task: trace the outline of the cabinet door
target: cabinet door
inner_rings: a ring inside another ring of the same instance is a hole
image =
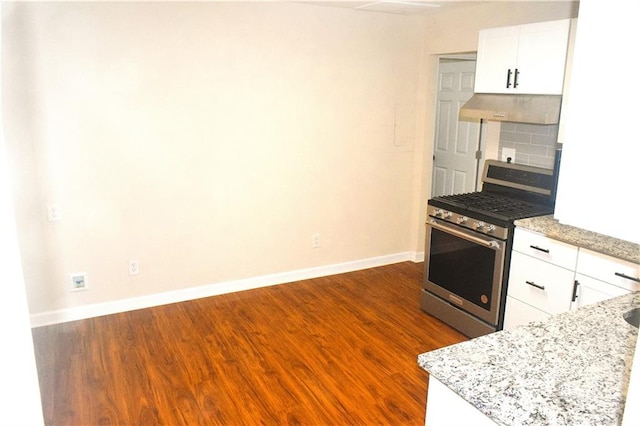
[[[543,94],[562,95],[570,25],[570,20],[554,21],[481,30],[479,34],[475,88],[475,93],[534,94]],[[514,87],[516,80],[518,84]]]
[[[605,300],[631,293],[630,291],[620,287],[615,286],[581,274],[576,274],[576,281],[578,282],[577,293],[577,297],[572,309],[575,309]]]
[[[504,325],[505,330],[511,329],[521,325],[529,323],[533,321],[546,321],[550,316],[550,314],[533,307],[521,301],[510,296],[508,296],[506,301]]]
[[[570,26],[570,20],[555,21],[524,25],[520,26],[518,54],[516,67],[518,71],[517,79],[518,85],[513,92],[531,94],[543,94],[562,95]]]
[[[474,90],[477,93],[511,93],[514,89],[506,87],[508,70],[515,71],[518,48],[518,40],[519,28],[516,26],[505,27],[481,30],[479,33],[479,41],[476,68],[476,76]],[[511,82],[513,82],[513,76],[511,76]]]
[[[433,426],[458,425],[491,426],[496,426],[497,424],[460,396],[434,377],[430,375],[428,386],[427,404],[425,418],[425,425]]]

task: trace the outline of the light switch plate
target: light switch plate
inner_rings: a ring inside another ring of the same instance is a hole
[[[61,210],[59,205],[57,204],[48,204],[47,207],[47,215],[48,221],[52,222],[53,221],[59,221],[61,218]]]

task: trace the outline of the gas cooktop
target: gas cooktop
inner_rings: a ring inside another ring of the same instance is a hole
[[[469,220],[473,220],[477,223],[488,224],[511,229],[515,220],[532,217],[552,214],[554,210],[555,194],[555,178],[553,170],[524,165],[502,162],[494,160],[487,160],[484,167],[482,191],[435,197],[428,200],[428,205],[432,207],[428,212],[430,216],[463,225]]]
[[[512,221],[524,218],[545,215],[553,213],[553,206],[535,203],[529,201],[490,192],[473,192],[446,196],[436,197],[430,200],[429,204],[437,207],[443,208],[463,214],[466,213],[475,213],[505,221]]]

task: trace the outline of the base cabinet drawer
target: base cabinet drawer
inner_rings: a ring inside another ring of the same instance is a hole
[[[551,315],[510,296],[508,295],[506,305],[504,323],[504,329],[508,330],[533,321],[546,321]]]
[[[574,285],[574,271],[562,268],[539,260],[515,251],[512,252],[511,269],[508,285],[508,295],[520,300],[525,301],[530,305],[549,314],[555,314],[568,311],[571,307]]]
[[[614,258],[589,250],[581,248],[579,253],[576,272],[619,287],[627,290],[630,292],[640,290],[640,265],[623,260]]]
[[[578,255],[578,248],[569,244],[551,239],[542,235],[532,232],[516,228],[514,235],[514,239],[513,250],[552,264],[568,269],[575,269],[576,262]]]

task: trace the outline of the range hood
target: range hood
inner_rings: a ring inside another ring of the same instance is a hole
[[[562,98],[560,95],[535,95],[513,94],[494,94],[476,93],[460,109],[460,117],[488,119],[488,120],[543,124],[555,124],[559,123],[561,102]]]

